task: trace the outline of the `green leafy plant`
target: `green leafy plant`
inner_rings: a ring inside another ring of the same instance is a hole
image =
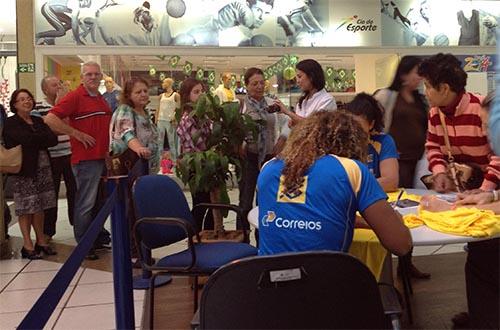
[[[193,110],[189,113],[201,126],[206,123],[210,123],[212,128],[207,143],[207,149],[204,151],[184,153],[178,161],[176,169],[177,176],[190,187],[192,192],[210,192],[212,202],[229,203],[226,182],[232,177],[229,168],[230,164],[234,165],[238,179],[241,172],[241,167],[239,149],[247,137],[257,138],[257,123],[248,115],[239,113],[239,103],[226,103],[220,104],[218,97],[203,93],[195,104],[191,104]],[[221,219],[214,218],[214,231],[219,232],[224,231]],[[179,123],[182,115],[179,110],[175,115]],[[195,134],[191,137],[195,142],[200,138],[199,134]]]

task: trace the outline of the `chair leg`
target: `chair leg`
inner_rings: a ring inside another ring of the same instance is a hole
[[[153,273],[150,280],[149,295],[149,329],[154,329],[154,296],[155,280],[158,274],[159,273]]]
[[[198,276],[194,276],[194,295],[194,311],[196,314],[196,312],[198,308]]]
[[[404,257],[399,257],[399,261],[401,269],[401,278],[403,286],[404,297],[405,301],[405,306],[407,310],[407,313],[409,324],[413,324],[412,308],[411,305],[410,297],[413,293],[412,286],[411,286],[409,270],[409,265],[408,260]]]

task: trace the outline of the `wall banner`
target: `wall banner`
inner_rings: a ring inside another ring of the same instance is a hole
[[[382,46],[492,46],[496,44],[495,28],[500,24],[500,6],[498,1],[441,0],[381,0]]]
[[[442,0],[278,0],[271,1],[257,0],[138,0],[34,0],[35,44],[40,45],[67,45],[166,46],[263,47],[285,47],[428,46],[469,45],[484,46],[495,45],[495,29],[500,22],[500,7],[497,1]]]

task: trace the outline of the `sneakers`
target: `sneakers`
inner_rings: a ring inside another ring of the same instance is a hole
[[[106,245],[99,243],[95,243],[93,247],[94,250],[110,250],[112,249],[111,245]]]

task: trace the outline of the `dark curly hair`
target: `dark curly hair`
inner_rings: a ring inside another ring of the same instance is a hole
[[[431,86],[437,89],[441,83],[445,83],[449,85],[451,90],[456,93],[461,93],[465,91],[467,77],[467,73],[463,69],[461,65],[461,61],[451,54],[439,53],[426,59],[421,63],[418,70],[418,74],[427,80]]]
[[[361,116],[367,119],[370,123],[374,122],[373,130],[377,132],[382,132],[384,127],[383,118],[383,109],[377,100],[372,96],[363,92],[356,95],[354,99],[346,105],[346,111],[347,111],[357,116]]]
[[[343,157],[359,160],[365,162],[368,148],[368,136],[353,116],[347,112],[338,110],[339,111],[320,111],[313,114],[297,124],[292,130],[284,148],[277,158],[284,159],[285,165],[282,173],[285,177],[284,184],[287,193],[295,191],[296,187],[300,187],[303,181],[303,177],[305,173],[316,160],[327,154],[332,154]]]

